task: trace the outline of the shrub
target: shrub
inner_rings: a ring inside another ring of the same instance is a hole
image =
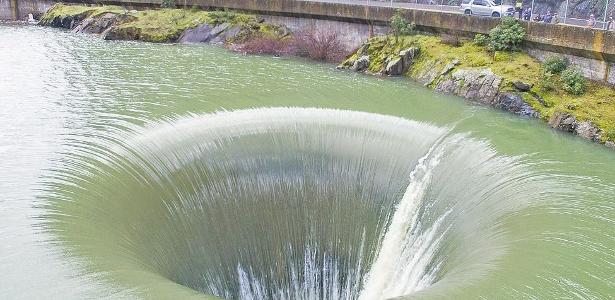
[[[318,30],[312,29],[296,32],[293,37],[292,50],[295,55],[306,57],[317,60],[336,62],[341,61],[346,55],[346,51],[337,33],[333,31]]]
[[[615,141],[615,128],[610,128],[605,131],[605,136],[608,140],[613,141]]]
[[[523,39],[525,35],[525,31],[518,21],[512,17],[504,17],[501,22],[501,24],[492,29],[489,34],[489,49],[493,51],[510,51],[517,50]]]
[[[568,66],[569,65],[569,61],[567,58],[559,56],[552,56],[548,58],[547,58],[543,65],[545,71],[552,74],[559,74],[565,70]]]
[[[410,23],[405,19],[403,14],[403,10],[398,9],[392,17],[391,17],[389,22],[390,26],[390,33],[395,36],[395,41],[398,42],[398,37],[401,35],[405,35],[412,34],[415,28],[415,23]]]
[[[575,95],[579,95],[583,94],[586,90],[586,80],[581,71],[577,68],[569,68],[562,72],[561,78],[563,85],[563,89],[569,93]]]
[[[272,37],[258,37],[250,40],[236,47],[235,51],[236,50],[247,53],[252,54],[260,54],[279,55],[283,55],[290,54],[290,41],[287,39],[283,39]]]
[[[546,92],[554,91],[557,86],[555,77],[552,73],[546,72],[543,75],[542,79],[539,83],[538,86],[541,91]]]
[[[488,37],[486,35],[480,34],[476,34],[473,40],[473,43],[476,45],[483,46],[487,45],[488,41]]]
[[[162,8],[174,8],[176,5],[175,0],[162,0],[161,5]]]

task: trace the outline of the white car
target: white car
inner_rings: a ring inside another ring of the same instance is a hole
[[[461,6],[461,10],[464,14],[496,17],[498,18],[502,16],[513,16],[515,12],[515,8],[510,5],[500,5],[501,1],[483,0],[463,0]]]

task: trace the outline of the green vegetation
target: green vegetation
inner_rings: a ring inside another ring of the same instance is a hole
[[[480,46],[485,46],[487,45],[489,41],[487,36],[482,34],[476,34],[473,41],[474,44]]]
[[[118,25],[116,31],[123,35],[132,35],[137,36],[139,40],[154,42],[167,42],[177,39],[185,29],[194,27],[200,24],[213,22],[207,11],[198,11],[182,9],[161,9],[159,10],[149,10],[136,12],[134,19]]]
[[[525,31],[521,25],[520,25],[519,21],[512,17],[503,17],[501,23],[501,24],[492,29],[489,34],[489,41],[488,45],[490,50],[495,51],[512,51],[517,50],[523,39],[525,35]]]
[[[48,10],[41,18],[42,24],[49,23],[56,18],[63,19],[69,17],[79,16],[83,18],[97,16],[106,13],[112,13],[121,14],[125,12],[124,8],[117,6],[94,6],[94,7],[74,5],[66,5],[58,3]]]
[[[547,58],[543,64],[543,66],[546,72],[553,74],[559,74],[563,72],[569,65],[569,61],[567,58],[559,56],[552,56],[548,58]]]
[[[568,68],[570,64],[569,60],[567,58],[558,56],[551,56],[543,64],[544,71],[543,82],[541,85],[543,91],[550,91],[555,90],[556,83],[553,74],[561,74],[561,85],[563,90],[573,95],[579,96],[586,92],[587,85],[586,80],[581,71],[577,68]]]
[[[274,30],[271,25],[259,23],[255,17],[250,15],[240,14],[228,11],[206,11],[191,9],[162,9],[158,10],[152,10],[140,11],[135,14],[135,19],[117,26],[119,31],[134,32],[138,33],[140,40],[154,42],[166,42],[173,41],[178,38],[185,29],[195,27],[201,24],[209,24],[215,26],[223,23],[227,23],[231,25],[243,25],[252,33],[259,31],[264,35],[273,34]]]
[[[576,68],[568,68],[562,72],[561,76],[563,83],[563,89],[571,94],[576,95],[580,95],[584,93],[586,89],[586,80],[580,70]]]
[[[60,23],[68,19],[79,21],[89,17],[94,17],[106,13],[113,13],[119,15],[128,15],[126,18],[118,19],[119,23],[113,30],[114,35],[127,39],[131,39],[152,42],[168,42],[176,40],[184,30],[203,24],[217,25],[227,23],[232,26],[242,26],[242,31],[237,38],[241,39],[250,36],[282,36],[288,33],[276,26],[260,22],[253,16],[227,11],[204,11],[197,8],[183,9],[164,8],[157,10],[130,11],[118,6],[89,6],[57,4],[41,17],[42,24],[51,24],[55,21]],[[72,22],[67,22],[67,25],[61,24],[64,28]]]
[[[396,43],[398,42],[399,36],[412,34],[415,28],[415,23],[408,23],[403,14],[403,10],[398,9],[395,14],[391,18],[389,23],[390,25],[390,33],[394,35]]]
[[[376,37],[369,40],[366,51],[370,57],[369,71],[375,73],[380,72],[383,68],[387,57],[396,55],[402,50],[411,47],[419,47],[421,51],[411,67],[405,75],[422,82],[430,82],[426,78],[434,74],[439,75],[446,67],[456,61],[455,69],[489,69],[503,79],[501,90],[519,93],[528,104],[539,113],[542,119],[549,120],[551,116],[557,112],[569,113],[580,121],[590,121],[605,132],[602,136],[603,140],[615,140],[615,88],[598,83],[585,80],[579,73],[572,71],[568,74],[553,74],[547,71],[542,63],[523,52],[492,51],[487,47],[477,45],[472,41],[465,42],[456,47],[442,43],[440,37],[422,35],[400,36],[397,43],[391,43],[388,37]],[[516,81],[521,81],[532,87],[529,92],[523,92],[516,90],[512,83]],[[585,93],[579,96],[568,90],[579,89],[581,80],[585,82]],[[352,61],[358,57],[356,53],[345,62]],[[431,83],[432,87],[438,82]],[[563,88],[568,85],[572,88]]]
[[[544,92],[548,92],[555,91],[557,88],[558,84],[557,79],[554,73],[546,72],[545,72],[542,79],[539,83],[539,87],[540,91]]]

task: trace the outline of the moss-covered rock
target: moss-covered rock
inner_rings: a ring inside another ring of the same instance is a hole
[[[39,24],[44,26],[59,27],[70,29],[74,28],[81,22],[87,18],[95,17],[107,13],[112,13],[119,14],[124,12],[123,8],[116,6],[107,6],[95,7],[66,5],[58,2],[45,12],[41,17]]]
[[[176,40],[185,29],[195,27],[200,24],[213,22],[208,13],[204,11],[197,10],[177,9],[162,9],[158,10],[152,10],[140,11],[135,14],[135,19],[120,24],[115,28],[111,30],[110,34],[114,39],[137,40],[152,42],[171,42]]]
[[[469,42],[464,42],[458,45],[447,45],[438,36],[412,35],[399,38],[397,42],[393,38],[384,36],[372,38],[344,61],[339,68],[350,68],[359,57],[366,54],[370,63],[365,71],[369,73],[380,73],[399,56],[399,51],[412,47],[421,49],[420,54],[415,57],[411,66],[403,74],[434,89],[454,94],[522,115],[538,117],[546,121],[554,119],[552,127],[566,131],[567,125],[557,121],[563,115],[571,117],[562,119],[574,120],[575,127],[569,131],[586,139],[611,145],[615,138],[615,88],[596,82],[588,82],[586,94],[576,96],[564,91],[561,76],[546,74],[541,63],[524,52],[492,52],[482,46]]]
[[[212,39],[218,38],[217,42],[240,42],[255,37],[267,36],[283,38],[291,33],[286,27],[265,23],[260,19],[254,16],[226,11],[206,11],[195,9],[168,9],[136,11],[129,11],[123,8],[115,6],[89,6],[56,4],[41,17],[41,25],[72,29],[76,28],[78,32],[104,33],[103,38],[113,40],[138,40],[150,42],[175,42],[185,30],[206,24],[219,29],[224,26],[224,30],[218,31]]]

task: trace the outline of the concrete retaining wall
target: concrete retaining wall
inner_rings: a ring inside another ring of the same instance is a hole
[[[30,13],[36,16],[41,14],[56,2],[49,0],[0,0],[0,20],[27,20],[28,16]]]
[[[346,47],[349,52],[355,49],[368,40],[370,36],[386,34],[389,29],[385,26],[381,26],[375,25],[371,26],[367,24],[340,22],[340,21],[317,19],[264,15],[258,15],[269,23],[285,25],[294,32],[300,30],[311,29],[335,32],[338,36],[342,44]]]
[[[545,61],[548,57],[556,55],[568,57],[567,58],[572,62],[582,71],[585,77],[595,81],[607,81],[612,84],[615,84],[615,74],[613,74],[615,70],[612,66],[614,64],[609,62],[598,59],[577,56],[549,51],[533,48],[527,48],[526,50],[528,54],[541,61]]]

